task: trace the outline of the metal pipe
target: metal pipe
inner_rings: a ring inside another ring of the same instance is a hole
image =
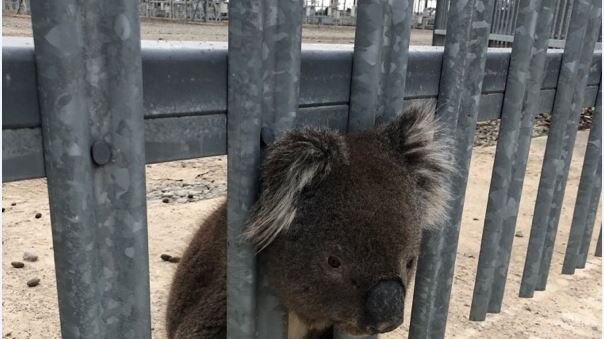
[[[294,127],[298,109],[301,59],[301,42],[303,7],[303,0],[284,1],[280,0],[268,0],[263,3],[263,48],[267,53],[263,53],[263,84],[262,125],[263,129],[267,129],[271,132],[263,134],[279,138],[287,131]],[[258,262],[257,315],[257,328],[256,339],[266,338],[287,339],[287,311],[274,294],[269,285],[266,272],[267,268],[261,253]],[[262,145],[269,145],[273,140],[264,139]]]
[[[433,31],[432,46],[442,46],[444,43],[444,35],[435,34],[435,30],[444,30],[446,27],[448,14],[449,2],[451,0],[438,0],[436,4],[436,9],[434,25]]]
[[[412,4],[409,0],[373,0],[359,3],[353,60],[350,106],[348,121],[348,131],[354,131],[372,128],[375,124],[391,120],[402,112],[405,87],[411,26]],[[346,334],[336,331],[335,335],[339,338],[348,338]],[[366,338],[377,338],[377,336],[371,336]]]
[[[544,68],[547,55],[549,38],[548,32],[552,25],[553,0],[542,1],[542,11],[539,17],[535,34],[536,38],[533,52],[534,56],[530,68],[530,77],[527,94],[524,100],[516,151],[513,160],[513,170],[510,185],[508,189],[509,214],[502,220],[502,234],[499,244],[488,310],[489,313],[500,313],[507,277],[515,231],[520,201],[532,136],[534,117],[539,111],[539,100],[535,100],[540,96],[540,88],[545,75]]]
[[[35,1],[31,5],[38,87],[51,218],[58,298],[62,338],[151,338],[146,210],[145,165],[139,18],[137,1],[93,1],[57,0],[53,1]]]
[[[518,197],[510,197],[509,189],[513,183],[513,175],[519,159],[517,157],[520,138],[527,138],[526,132],[521,137],[522,121],[529,120],[532,128],[532,118],[536,112],[527,109],[527,101],[538,101],[537,98],[528,96],[540,85],[535,80],[542,78],[548,35],[539,35],[544,29],[548,32],[551,24],[551,8],[553,0],[522,1],[510,62],[503,104],[500,128],[492,175],[479,259],[470,316],[470,320],[481,321],[485,319],[489,304],[494,277],[499,257],[509,252],[511,248],[500,248],[502,238],[514,233],[515,223],[505,225],[512,227],[503,228],[504,220],[514,217],[517,213]],[[505,268],[507,276],[507,263]],[[540,67],[535,67],[538,62]]]
[[[583,108],[585,89],[592,61],[593,53],[598,36],[601,23],[601,8],[602,4],[600,0],[591,0],[594,2],[592,12],[589,17],[583,19],[587,19],[588,23],[585,40],[579,61],[579,66],[576,70],[578,81],[572,98],[570,110],[566,124],[562,149],[559,160],[564,164],[563,172],[556,172],[554,196],[547,215],[548,225],[539,272],[539,279],[536,290],[545,290],[559,222],[565,191],[566,185],[574,148],[579,121]]]
[[[449,13],[446,41],[438,101],[438,114],[452,131],[456,144],[455,159],[459,173],[452,180],[453,185],[452,190],[454,199],[449,219],[441,232],[428,233],[424,234],[416,278],[411,323],[408,338],[444,338],[454,268],[466,185],[473,142],[480,92],[482,86],[492,11],[494,4],[494,0],[484,1],[469,1],[463,6],[452,6]]]
[[[581,269],[585,267],[593,230],[595,220],[599,204],[599,200],[601,195],[602,184],[601,173],[602,170],[600,161],[596,175],[595,179],[597,180],[594,185],[594,193],[592,197],[592,201],[590,205],[590,210],[586,220],[586,230],[584,234],[582,244],[580,248],[578,261],[576,267]]]
[[[596,247],[594,255],[597,257],[602,257],[602,225],[600,228],[599,236],[596,245]]]
[[[357,10],[357,24],[356,28],[354,50],[351,85],[350,107],[348,121],[348,131],[360,130],[375,124],[380,88],[381,62],[383,49],[381,49],[383,36],[385,9],[386,0],[368,0],[359,3]]]
[[[554,14],[553,21],[554,24],[552,26],[549,35],[552,37],[550,38],[555,38],[554,33],[555,35],[556,23],[557,23],[559,14],[562,8],[561,7],[565,6],[564,1],[566,0],[557,0],[556,2]]]
[[[388,50],[383,53],[388,53],[387,63],[382,61],[382,73],[384,97],[383,101],[384,105],[384,109],[381,116],[375,117],[379,121],[390,121],[403,112],[404,106],[404,97],[408,64],[412,11],[413,0],[389,0],[387,6],[387,10],[390,14],[388,23],[390,34],[390,38],[388,46],[383,46]]]
[[[408,0],[373,0],[359,3],[352,72],[350,106],[348,128],[351,131],[366,129],[374,126],[376,122],[384,122],[392,119],[402,112],[407,69],[408,53],[411,27],[412,3]]]
[[[572,1],[564,0],[566,4],[563,14],[560,19],[557,30],[557,35],[558,39],[565,39],[568,33],[570,16],[571,16],[574,1]]]
[[[555,188],[555,179],[564,166],[560,162],[559,158],[563,145],[563,137],[568,119],[570,114],[572,99],[579,80],[576,69],[581,57],[581,52],[584,46],[587,24],[583,19],[590,16],[593,9],[593,4],[584,0],[578,0],[573,9],[571,24],[569,28],[569,38],[566,43],[558,81],[558,85],[552,114],[553,118],[548,137],[533,220],[531,230],[519,296],[524,297],[532,297],[536,286],[545,240],[548,224],[547,216],[552,202]]]
[[[562,274],[574,274],[582,241],[587,228],[586,223],[593,194],[600,194],[593,191],[595,180],[599,180],[596,176],[597,169],[601,160],[601,139],[602,135],[601,104],[601,91],[599,91],[596,107],[592,119],[592,123],[584,159],[573,216],[562,269]]]
[[[262,69],[263,64],[262,53],[262,23],[263,19],[262,4],[256,1],[234,0],[229,2],[228,100],[228,116],[227,127],[228,143],[227,185],[228,189],[227,200],[227,233],[228,237],[227,258],[227,339],[254,339],[256,331],[256,270],[255,249],[248,243],[240,241],[240,235],[245,228],[247,219],[257,197],[260,162],[260,135],[262,119]]]

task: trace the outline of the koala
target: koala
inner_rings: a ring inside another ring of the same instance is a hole
[[[392,331],[402,323],[405,297],[416,266],[422,231],[439,227],[446,216],[450,197],[449,182],[454,170],[451,143],[434,114],[434,109],[427,106],[413,106],[390,123],[366,131],[343,134],[326,129],[308,128],[291,131],[267,148],[261,176],[261,193],[242,239],[255,245],[266,263],[268,280],[274,292],[289,312],[289,339],[332,338],[333,328],[351,335],[370,335]],[[226,339],[226,266],[227,234],[226,203],[223,203],[200,227],[182,257],[174,277],[167,308],[167,331],[169,339]]]

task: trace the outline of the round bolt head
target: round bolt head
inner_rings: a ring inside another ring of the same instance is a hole
[[[265,147],[271,144],[275,141],[275,134],[272,128],[265,127],[261,127],[261,140]]]
[[[94,142],[91,148],[92,159],[96,165],[102,166],[108,163],[111,159],[112,154],[110,145],[104,141],[100,140]]]

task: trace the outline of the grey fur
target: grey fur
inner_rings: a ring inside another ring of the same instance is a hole
[[[422,230],[437,227],[445,217],[450,193],[447,182],[454,170],[450,157],[452,145],[446,140],[444,130],[434,118],[433,108],[414,106],[388,125],[361,132],[344,135],[329,130],[310,128],[290,132],[268,149],[262,172],[262,191],[244,238],[254,243],[266,259],[268,280],[276,295],[296,320],[295,332],[310,338],[329,338],[332,328],[354,335],[366,335],[389,329],[374,324],[365,304],[367,293],[382,280],[399,280],[405,290],[412,277],[419,252]],[[167,313],[167,329],[169,339],[226,339],[226,207],[224,203],[199,229],[179,263],[170,294]]]

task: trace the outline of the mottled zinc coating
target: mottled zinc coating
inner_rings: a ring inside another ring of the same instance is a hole
[[[232,339],[255,339],[256,285],[255,250],[251,244],[241,241],[240,235],[244,229],[250,212],[257,197],[260,162],[260,135],[262,120],[263,85],[262,30],[263,13],[261,3],[256,1],[232,0],[229,4],[229,46],[228,69],[228,116],[227,127],[228,143],[227,150],[228,154],[227,177],[228,192],[227,197],[227,232],[228,236],[227,259],[227,338]]]
[[[597,257],[602,257],[602,227],[600,227],[599,237],[598,238],[594,255]]]
[[[602,165],[600,160],[598,168],[596,172],[596,181],[594,185],[592,198],[589,209],[589,213],[586,220],[586,230],[583,236],[583,238],[579,253],[578,259],[576,267],[581,269],[585,267],[587,259],[592,234],[597,211],[599,204],[601,194],[602,186]]]
[[[598,95],[598,100],[596,104],[596,108],[592,117],[592,123],[584,159],[573,216],[562,269],[562,274],[574,274],[578,261],[579,251],[582,245],[583,237],[587,230],[587,217],[589,213],[590,204],[594,194],[601,194],[598,192],[594,191],[594,183],[602,178],[596,178],[597,169],[601,160],[601,139],[602,135],[601,104],[601,91]]]
[[[263,101],[262,106],[263,146],[269,144],[295,125],[298,106],[300,82],[301,48],[302,19],[303,11],[303,0],[270,0],[263,2],[263,56]],[[256,329],[256,339],[266,338],[283,339],[287,338],[287,312],[270,288],[266,274],[264,262],[260,256],[258,260],[257,286]]]
[[[518,197],[510,197],[508,190],[512,183],[515,162],[518,151],[522,117],[526,115],[532,118],[535,112],[527,110],[527,100],[537,101],[539,97],[529,97],[529,93],[539,84],[536,80],[541,80],[543,74],[544,46],[547,46],[548,36],[537,33],[550,30],[552,5],[555,0],[530,0],[521,2],[509,68],[503,105],[501,122],[492,175],[484,227],[470,314],[470,320],[481,321],[485,319],[489,304],[495,272],[501,252],[509,253],[510,249],[500,249],[503,233],[511,233],[513,238],[515,224],[504,230],[504,220],[515,217],[517,213]],[[540,60],[539,68],[534,64]]]
[[[539,111],[539,100],[534,100],[540,97],[540,89],[545,75],[544,66],[548,50],[548,32],[552,24],[552,0],[542,0],[540,12],[535,33],[535,38],[532,51],[533,55],[529,69],[529,77],[527,87],[527,92],[523,99],[519,130],[517,136],[516,147],[512,161],[512,167],[511,180],[507,189],[507,200],[505,204],[507,211],[502,221],[502,229],[498,247],[498,253],[495,258],[496,262],[493,277],[489,302],[488,312],[493,313],[500,312],[504,294],[510,260],[523,184],[532,137],[533,125],[533,118]]]
[[[373,127],[376,122],[384,122],[390,120],[402,112],[404,98],[411,24],[412,3],[408,0],[372,0],[359,3],[357,11],[357,22],[353,60],[348,130],[355,131]]]
[[[87,338],[151,338],[145,183],[142,89],[139,24],[136,1],[94,1],[56,0],[31,2],[35,52],[50,206],[62,339]],[[93,157],[90,147],[97,144]]]
[[[374,127],[376,123],[389,121],[402,112],[407,74],[407,68],[411,25],[412,3],[408,0],[373,0],[360,2],[357,11],[357,25],[355,33],[355,41],[351,87],[350,107],[348,119],[348,131],[354,131],[368,129]],[[335,330],[335,338],[344,339],[351,338],[344,333]],[[362,337],[368,339],[376,339],[378,335]]]
[[[551,205],[547,215],[547,219],[548,223],[544,246],[539,272],[539,278],[535,290],[545,290],[559,222],[567,180],[569,172],[582,107],[587,79],[595,45],[600,31],[601,23],[601,12],[602,0],[592,0],[593,4],[593,8],[588,17],[582,19],[588,22],[585,37],[585,42],[582,48],[581,57],[576,71],[578,80],[575,87],[571,102],[570,111],[563,136],[563,140],[562,151],[559,159],[563,164],[563,168],[562,172],[557,172],[555,179],[555,189]],[[536,213],[535,216],[539,217]]]
[[[455,262],[463,204],[481,91],[483,81],[491,16],[494,4],[493,0],[486,1],[476,0],[474,1],[460,1],[452,3],[449,12],[442,73],[438,101],[438,114],[451,129],[451,133],[455,136],[456,148],[455,160],[459,171],[457,178],[452,178],[454,198],[451,209],[451,217],[440,233],[425,233],[423,241],[417,270],[409,338],[443,338],[445,330]]]
[[[537,283],[539,271],[548,225],[547,217],[552,203],[555,187],[555,179],[558,173],[563,171],[564,163],[559,157],[562,151],[563,137],[570,113],[572,99],[579,80],[577,74],[582,51],[585,43],[586,32],[588,24],[583,19],[590,16],[594,7],[592,1],[584,0],[577,0],[573,10],[570,26],[559,77],[553,112],[553,117],[546,146],[545,157],[542,169],[536,204],[520,290],[519,297],[532,297]]]
[[[228,338],[287,338],[287,332],[284,309],[271,291],[263,274],[263,260],[259,260],[258,275],[256,271],[255,250],[239,240],[258,192],[258,172],[261,160],[262,146],[269,144],[287,130],[295,127],[298,104],[300,76],[302,0],[272,0],[259,3],[241,0],[234,0],[230,2],[229,41],[228,136],[228,227],[227,324]]]

